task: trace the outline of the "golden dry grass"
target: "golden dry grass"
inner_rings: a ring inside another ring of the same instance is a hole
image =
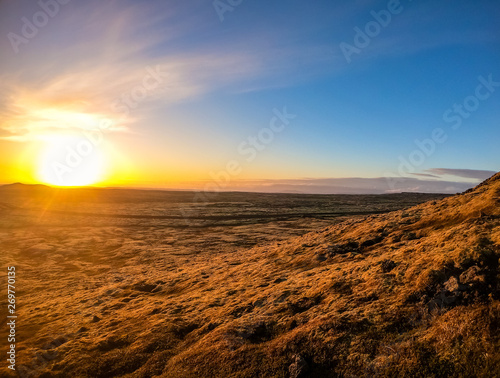
[[[500,246],[500,178],[499,174],[470,192],[387,214],[349,219],[306,235],[287,238],[269,238],[254,248],[220,248],[210,254],[189,253],[160,229],[147,229],[126,235],[120,228],[102,227],[84,238],[85,228],[65,229],[66,252],[53,253],[58,241],[62,243],[61,229],[54,228],[42,235],[35,230],[20,230],[11,235],[9,247],[17,250],[16,260],[21,267],[20,276],[31,277],[21,283],[23,294],[21,358],[26,372],[45,377],[338,377],[473,377],[500,377],[500,283],[499,268]],[[21,249],[28,241],[38,247],[25,251]]]

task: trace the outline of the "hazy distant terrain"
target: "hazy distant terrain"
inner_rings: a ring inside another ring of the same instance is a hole
[[[252,193],[237,192],[204,194],[202,198],[196,192],[82,188],[76,189],[56,189],[40,185],[31,185],[14,184],[0,187],[0,206],[10,211],[14,218],[9,220],[9,224],[18,226],[61,222],[65,224],[67,216],[73,224],[86,223],[91,217],[93,222],[104,224],[169,226],[173,227],[231,225],[268,222],[275,220],[291,221],[300,218],[323,219],[333,219],[343,216],[361,215],[386,212],[412,206],[430,200],[443,198],[447,195],[412,193],[377,195],[319,195]]]
[[[55,189],[18,185],[0,187],[0,235],[2,266],[15,265],[18,277],[19,323],[18,364],[26,376],[61,377],[207,377],[392,376],[398,370],[402,376],[487,375],[498,371],[500,318],[498,268],[500,237],[500,183],[499,176],[468,194],[450,197],[429,194],[359,195],[320,195],[220,193],[211,202],[193,205],[193,193],[104,189]],[[2,296],[1,315],[5,319],[6,304]],[[8,329],[2,322],[2,335]]]

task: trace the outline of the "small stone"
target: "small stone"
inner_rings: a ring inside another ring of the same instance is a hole
[[[316,259],[318,262],[322,262],[327,260],[327,258],[325,254],[318,254],[317,256],[316,254]]]
[[[459,288],[458,280],[454,277],[451,277],[449,280],[444,283],[444,287],[447,291],[452,292],[457,291]]]
[[[468,289],[468,285],[466,285],[460,282],[460,280],[455,277],[451,277],[449,280],[444,283],[444,288],[450,292],[458,292],[467,291]]]
[[[484,283],[485,279],[484,275],[482,274],[481,269],[477,266],[472,266],[461,274],[460,277],[460,282],[464,283],[465,284],[479,284]]]
[[[91,321],[93,323],[99,322],[101,319],[97,316],[94,315]]]
[[[207,327],[208,330],[211,331],[215,329],[216,327],[217,329],[218,324],[211,322],[210,322]]]

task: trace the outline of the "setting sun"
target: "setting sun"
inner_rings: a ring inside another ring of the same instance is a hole
[[[105,157],[101,149],[86,138],[77,136],[67,136],[55,135],[47,138],[44,147],[39,156],[38,175],[41,182],[52,185],[61,186],[82,186],[95,184],[104,179],[105,163]]]

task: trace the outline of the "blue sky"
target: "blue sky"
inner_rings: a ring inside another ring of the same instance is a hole
[[[1,62],[0,73],[6,90],[0,97],[0,149],[0,164],[5,172],[0,181],[38,181],[26,160],[37,158],[37,152],[57,133],[80,133],[102,118],[111,119],[114,125],[105,131],[103,149],[111,172],[103,182],[112,185],[188,188],[204,186],[217,172],[226,171],[227,163],[235,160],[241,169],[220,189],[285,190],[328,192],[317,180],[340,178],[345,192],[365,191],[353,177],[365,178],[375,193],[404,190],[453,192],[472,185],[499,168],[500,158],[498,152],[500,87],[493,85],[486,99],[474,101],[477,87],[485,82],[500,83],[500,33],[498,25],[500,5],[497,1],[460,1],[448,2],[416,1],[277,1],[270,4],[264,1],[218,2],[196,0],[176,1],[73,1],[51,4],[55,14],[31,37],[20,43],[12,33],[22,38],[23,16],[29,21],[44,8],[35,2],[15,1],[0,3]],[[295,116],[283,130],[275,133],[262,150],[255,149],[255,158],[249,162],[240,145],[268,128],[276,110],[285,111]],[[159,85],[130,107],[125,101],[155,66],[161,74]],[[472,109],[456,131],[443,117],[444,112],[464,103]],[[446,133],[446,140],[423,156],[415,142],[429,139],[437,128]],[[355,44],[356,28],[368,33],[374,31],[367,48]],[[387,176],[399,177],[398,185],[390,187],[374,179]],[[385,26],[375,26],[374,12],[390,18]],[[340,46],[344,43],[359,49],[347,59]],[[412,161],[411,169],[401,169],[401,160]],[[469,170],[479,171],[472,178]],[[333,186],[331,192],[343,191]]]

